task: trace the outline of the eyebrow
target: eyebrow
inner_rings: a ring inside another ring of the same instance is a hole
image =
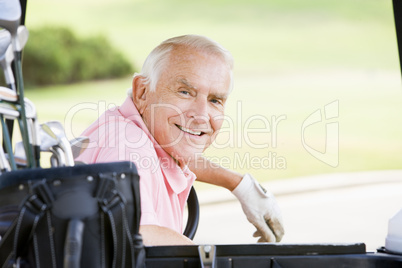
[[[228,97],[228,94],[212,94],[211,96],[218,99],[226,101]]]
[[[180,79],[179,78],[178,82],[183,84],[187,86],[187,87],[191,89],[196,89],[194,90],[198,89],[194,86],[188,81],[184,78]],[[229,94],[212,94],[211,96],[218,99],[225,100],[227,99]]]
[[[196,87],[191,84],[191,83],[186,80],[187,79],[181,78],[183,79],[179,79],[178,82],[185,85],[190,88],[192,89],[196,89]]]

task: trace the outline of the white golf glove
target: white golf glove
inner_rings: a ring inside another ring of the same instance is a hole
[[[262,187],[250,174],[246,174],[236,188],[232,192],[240,202],[243,210],[247,217],[248,221],[254,225],[257,229],[253,236],[256,237],[260,237],[258,242],[279,242],[282,238],[284,234],[284,228],[280,209],[273,195]]]

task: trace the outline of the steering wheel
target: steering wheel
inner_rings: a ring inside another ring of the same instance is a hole
[[[193,186],[190,191],[189,196],[187,200],[188,216],[187,223],[183,234],[188,237],[188,238],[193,239],[197,230],[199,222],[199,204],[197,195]]]

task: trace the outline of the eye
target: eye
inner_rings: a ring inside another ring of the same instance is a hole
[[[218,99],[211,99],[210,102],[212,102],[214,104],[223,104],[222,100]]]
[[[192,93],[191,89],[188,89],[184,87],[180,87],[182,88],[178,88],[177,91],[178,94],[184,97],[188,97],[193,95],[193,91]]]
[[[190,92],[186,90],[180,90],[179,93],[185,95],[190,95]]]

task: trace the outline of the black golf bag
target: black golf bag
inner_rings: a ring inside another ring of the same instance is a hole
[[[143,267],[145,260],[145,252],[139,232],[140,210],[139,179],[135,166],[129,162],[104,163],[103,164],[83,165],[45,169],[26,169],[3,173],[0,177],[0,233],[2,237],[0,241],[0,267],[92,267],[96,268],[105,267]]]

